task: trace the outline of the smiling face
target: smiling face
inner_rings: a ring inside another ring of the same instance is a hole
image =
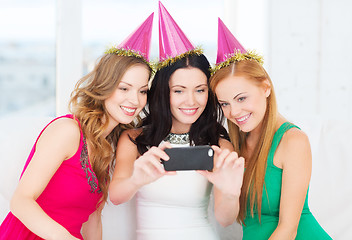
[[[197,120],[203,112],[207,104],[208,98],[208,92],[207,77],[202,71],[197,68],[182,68],[177,70],[171,75],[169,83],[170,93],[170,105],[172,117],[172,127],[171,131],[174,133],[185,133],[189,131],[192,124],[197,121]]]
[[[219,82],[215,90],[218,99],[226,118],[236,124],[242,132],[252,132],[260,127],[266,111],[267,98],[270,94],[269,82],[266,80],[260,85],[249,79],[243,76],[230,75]]]
[[[131,67],[126,71],[117,87],[114,91],[111,96],[107,98],[104,102],[106,108],[109,115],[109,120],[110,124],[116,125],[120,123],[125,124],[131,123],[134,119],[144,107],[146,104],[147,98],[148,82],[149,76],[149,72],[145,66],[139,64]]]

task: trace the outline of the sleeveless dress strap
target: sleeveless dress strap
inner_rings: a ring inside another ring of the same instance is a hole
[[[274,155],[279,144],[285,132],[294,127],[300,129],[299,127],[289,122],[284,122],[275,133],[273,138],[271,147],[268,155],[267,164],[273,166],[274,166],[273,161]]]

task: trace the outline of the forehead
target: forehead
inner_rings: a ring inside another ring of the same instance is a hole
[[[199,69],[197,68],[183,68],[177,70],[171,75],[169,83],[170,87],[177,85],[180,85],[186,87],[190,87],[197,86],[203,84],[207,84],[207,78],[205,74]]]
[[[220,81],[216,87],[215,92],[218,97],[221,98],[231,97],[233,95],[237,95],[238,93],[245,92],[250,92],[254,90],[258,89],[258,86],[251,80],[243,76],[229,76]]]
[[[143,86],[147,84],[148,84],[149,77],[149,73],[148,69],[144,66],[140,64],[136,64],[138,65],[134,65],[127,69],[121,79],[121,83],[124,83],[129,84],[135,86]]]

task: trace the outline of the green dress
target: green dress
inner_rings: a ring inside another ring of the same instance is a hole
[[[265,187],[263,190],[262,198],[261,223],[259,221],[258,215],[254,209],[254,217],[252,217],[249,208],[247,208],[246,218],[244,220],[245,225],[243,225],[243,240],[267,240],[278,226],[281,191],[282,177],[282,170],[274,165],[273,162],[274,155],[284,133],[292,127],[298,127],[288,122],[284,122],[277,131],[274,136],[272,144],[267,161],[267,167],[265,177]],[[319,224],[310,211],[308,205],[308,191],[307,193],[299,224],[297,231],[296,239],[301,240],[301,239],[312,240],[319,240],[332,239]],[[249,198],[248,200],[248,206],[249,204]]]

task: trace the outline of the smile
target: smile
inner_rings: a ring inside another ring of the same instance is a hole
[[[135,113],[137,108],[132,108],[124,106],[120,106],[124,113],[129,116],[133,116]]]
[[[179,108],[181,112],[187,115],[192,115],[196,114],[196,113],[198,109],[199,108]]]
[[[251,115],[252,114],[248,114],[244,116],[239,118],[235,118],[239,125],[240,124],[244,124],[248,119]]]

